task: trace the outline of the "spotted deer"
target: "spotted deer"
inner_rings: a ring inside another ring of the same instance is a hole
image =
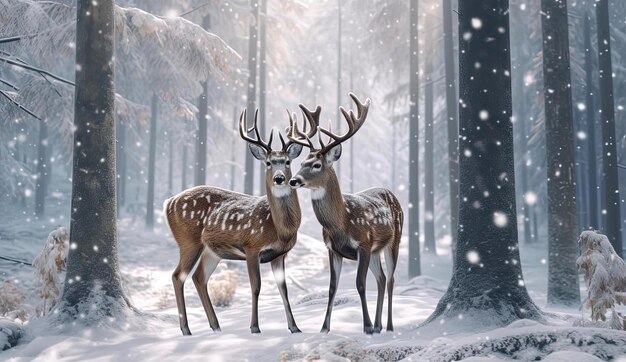
[[[332,165],[341,157],[343,142],[352,137],[363,125],[371,102],[368,98],[365,103],[361,103],[355,95],[349,93],[357,108],[357,115],[339,107],[348,125],[348,131],[343,135],[339,136],[324,128],[318,126],[318,133],[320,148],[316,148],[308,135],[298,130],[297,123],[293,122],[288,137],[294,142],[310,148],[310,154],[302,163],[300,171],[288,181],[293,189],[304,187],[311,190],[312,204],[316,216],[323,228],[323,239],[328,251],[330,262],[330,282],[328,306],[321,333],[329,333],[331,313],[344,258],[358,261],[356,285],[360,297],[363,316],[363,329],[366,334],[380,333],[382,326],[381,318],[386,282],[388,294],[388,308],[387,331],[393,331],[392,314],[392,298],[394,283],[394,273],[397,262],[403,222],[403,212],[399,202],[391,191],[381,188],[372,188],[353,194],[341,193],[340,185]],[[374,327],[372,325],[366,304],[366,278],[368,266],[376,278],[377,284],[377,303]],[[388,282],[382,269],[380,254],[384,252],[387,269]],[[329,137],[330,141],[326,144],[322,141],[321,132]]]
[[[180,255],[179,263],[172,275],[182,335],[190,335],[184,297],[184,283],[189,273],[196,267],[192,278],[211,327],[215,331],[219,331],[220,327],[207,290],[208,281],[221,259],[246,261],[252,295],[252,311],[250,328],[252,333],[260,333],[258,318],[258,299],[261,287],[260,264],[270,262],[285,309],[289,330],[293,333],[300,332],[296,324],[289,304],[284,270],[286,254],[294,247],[301,220],[301,213],[296,191],[291,189],[287,183],[291,176],[291,161],[301,154],[302,146],[289,140],[285,141],[279,132],[282,148],[276,151],[272,150],[273,129],[268,142],[263,141],[257,128],[258,110],[255,115],[253,127],[246,130],[246,110],[240,117],[239,129],[240,135],[248,144],[249,149],[256,159],[264,162],[266,166],[266,186],[267,196],[253,196],[209,186],[199,186],[188,189],[165,201],[164,213],[173,236],[178,244]],[[317,130],[312,126],[308,136],[314,135]],[[246,135],[254,130],[256,139]],[[319,117],[319,110],[309,116]]]

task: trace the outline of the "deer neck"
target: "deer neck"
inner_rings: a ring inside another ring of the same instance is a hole
[[[347,219],[347,213],[345,203],[335,171],[331,168],[329,171],[331,174],[326,185],[322,188],[311,189],[312,205],[317,218],[320,223],[324,228],[329,229],[344,228],[344,224]]]
[[[266,190],[269,205],[272,219],[274,225],[280,238],[289,239],[296,233],[300,225],[301,217],[301,212],[296,191],[289,188],[279,190],[281,191],[272,190],[272,185],[267,185]]]

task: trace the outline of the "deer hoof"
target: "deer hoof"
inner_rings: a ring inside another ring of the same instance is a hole
[[[370,326],[364,326],[363,330],[365,334],[371,335],[372,334],[375,332],[374,327]]]
[[[181,328],[182,332],[184,336],[189,336],[193,334],[191,333],[189,328]]]
[[[300,329],[296,326],[292,326],[294,327],[290,327],[289,329],[293,335],[294,332],[295,333],[302,333]]]
[[[257,333],[261,333],[260,328],[257,326],[252,326],[250,327],[251,333],[255,334]]]
[[[321,328],[320,333],[327,334],[329,333],[330,329],[327,327],[322,327],[322,330]]]
[[[218,326],[219,327],[212,328],[213,332],[221,332],[221,328]]]
[[[382,327],[381,325],[377,326],[375,324],[374,329],[374,333],[378,334],[381,333]]]

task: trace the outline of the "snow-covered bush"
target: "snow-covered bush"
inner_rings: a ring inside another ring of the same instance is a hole
[[[67,231],[64,227],[60,227],[50,233],[41,252],[33,261],[33,266],[35,269],[35,276],[40,285],[39,295],[42,300],[41,304],[37,306],[37,314],[41,316],[46,314],[56,305],[62,288],[69,244],[68,240],[69,236]]]
[[[13,284],[9,282],[0,283],[0,316],[5,316],[12,320],[19,319],[23,321],[27,320],[27,313],[25,309],[26,297],[24,293]]]
[[[237,274],[234,270],[223,269],[222,271],[212,276],[209,285],[209,292],[212,303],[217,306],[224,307],[229,306],[233,300],[238,284]]]
[[[582,305],[591,308],[591,321],[606,320],[606,311],[611,309],[611,318],[608,326],[614,329],[625,329],[623,318],[615,310],[615,304],[626,304],[626,265],[623,259],[619,257],[606,236],[594,231],[583,231],[580,236],[579,243],[580,256],[577,260],[577,268],[583,271],[588,293]]]

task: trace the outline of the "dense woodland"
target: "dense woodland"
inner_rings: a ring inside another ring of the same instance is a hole
[[[267,137],[273,128],[286,134],[290,115],[301,103],[312,109],[322,106],[321,124],[343,133],[347,127],[338,107],[353,108],[348,92],[371,99],[368,120],[354,137],[343,144],[342,159],[333,166],[344,194],[376,186],[392,190],[404,209],[404,237],[408,245],[407,268],[395,272],[413,278],[422,275],[424,256],[449,255],[453,269],[450,284],[424,325],[466,314],[463,324],[501,327],[519,319],[546,320],[546,315],[526,292],[519,248],[540,246],[547,253],[547,306],[579,307],[581,300],[576,260],[580,256],[579,237],[582,230],[597,230],[606,236],[619,257],[623,255],[626,223],[626,2],[615,0],[532,0],[274,1],[270,0],[194,1],[63,1],[0,0],[0,205],[20,212],[25,223],[47,222],[51,230],[60,223],[70,229],[67,273],[58,316],[72,320],[85,311],[85,301],[96,303],[104,316],[115,316],[127,309],[140,314],[124,294],[117,255],[118,221],[125,220],[155,233],[167,226],[160,210],[164,200],[195,185],[210,185],[251,195],[266,194],[265,165],[255,159],[238,132],[240,114],[246,108],[249,124],[257,108],[260,134]],[[320,228],[309,208],[300,231],[318,236]]]

